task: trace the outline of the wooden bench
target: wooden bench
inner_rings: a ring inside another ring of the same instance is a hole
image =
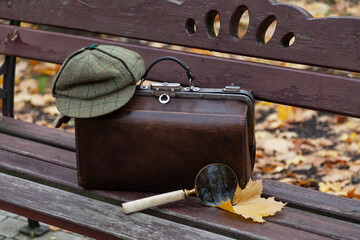
[[[277,199],[288,203],[284,210],[269,218],[265,224],[255,224],[236,215],[214,208],[203,207],[195,197],[127,216],[122,213],[121,203],[152,194],[132,192],[85,190],[77,185],[74,136],[70,133],[38,126],[12,119],[14,67],[15,57],[20,57],[56,63],[61,63],[72,52],[91,43],[118,45],[136,51],[142,55],[147,65],[159,57],[169,55],[177,57],[188,64],[196,76],[196,85],[202,87],[222,87],[233,84],[253,90],[256,98],[261,100],[360,117],[360,79],[231,59],[141,45],[130,41],[126,43],[74,34],[19,27],[20,21],[82,31],[105,35],[110,39],[109,35],[219,52],[263,58],[356,72],[360,72],[360,18],[335,18],[313,19],[309,13],[298,7],[266,0],[238,1],[233,0],[191,1],[161,0],[102,1],[88,0],[68,1],[10,0],[0,2],[0,18],[12,21],[10,25],[0,24],[0,52],[6,56],[6,63],[0,70],[4,75],[4,89],[0,91],[0,95],[3,100],[3,115],[0,120],[0,208],[12,212],[98,239],[300,239],[358,239],[360,232],[360,201],[354,200],[264,179],[264,196],[273,196]],[[154,80],[186,83],[186,77],[176,64],[161,64],[150,73],[149,79]],[[239,19],[247,9],[250,15],[249,26],[244,37],[238,34]],[[275,32],[268,43],[264,36],[267,29],[274,20],[278,21]],[[220,17],[220,31],[218,36],[213,27],[214,19],[218,13]]]

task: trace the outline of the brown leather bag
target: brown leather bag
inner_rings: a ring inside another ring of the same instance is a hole
[[[224,163],[233,169],[238,177],[240,187],[244,188],[249,180],[254,165],[255,153],[254,122],[254,100],[251,93],[236,87],[226,87],[222,89],[203,89],[197,88],[192,85],[193,76],[188,67],[177,59],[170,57],[166,57],[157,60],[151,65],[142,78],[141,83],[133,98],[122,108],[112,113],[100,117],[84,119],[76,119],[76,143],[79,186],[86,188],[161,192],[193,187],[195,178],[200,169],[211,163]],[[165,59],[175,61],[181,64],[189,76],[189,87],[183,88],[180,84],[168,83],[154,83],[149,87],[143,86],[142,83],[148,72],[156,63]]]

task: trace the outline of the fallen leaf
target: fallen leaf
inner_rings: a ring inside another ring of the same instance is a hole
[[[314,18],[325,17],[329,11],[330,10],[329,5],[325,4],[327,3],[319,2],[314,2],[310,4],[307,4],[306,6],[306,10],[310,12],[314,17]]]
[[[273,170],[276,174],[278,172],[282,172],[285,168],[285,166],[278,166]]]
[[[282,105],[279,105],[278,108],[278,116],[282,121],[292,123],[297,122],[296,113],[295,107]]]
[[[262,147],[264,150],[266,154],[271,155],[275,153],[280,153],[284,154],[288,152],[289,152],[290,149],[294,148],[294,144],[290,141],[285,139],[272,138],[269,138],[265,139],[261,139],[256,143],[259,144],[260,149]]]
[[[303,156],[299,155],[298,155],[295,157],[290,159],[286,159],[286,167],[289,167],[291,165],[298,165],[306,160],[305,159]]]
[[[309,178],[311,179],[301,180],[298,184],[299,186],[307,188],[312,187],[318,186],[317,185],[317,183],[315,179]]]
[[[354,161],[349,168],[349,170],[355,173],[358,172],[360,172],[360,159],[359,159],[355,161]]]
[[[309,139],[309,142],[312,142],[310,143],[318,148],[323,147],[329,147],[334,145],[334,142],[326,138],[322,137],[322,138],[313,139]]]
[[[222,209],[230,212],[235,213],[234,208],[233,210],[233,206],[230,199],[228,198],[226,202],[225,203],[223,200],[221,205],[216,205],[216,207],[218,207]]]
[[[279,134],[279,137],[282,138],[289,139],[293,139],[298,137],[298,134],[294,132],[286,131],[288,132],[283,132]]]
[[[274,136],[271,132],[267,131],[256,131],[255,133],[255,137],[258,141],[258,139],[262,139],[274,137]]]
[[[36,94],[32,94],[30,99],[30,103],[34,106],[37,107],[42,107],[46,106],[46,101],[44,97],[42,96],[44,95]]]
[[[358,142],[359,138],[357,134],[355,133],[350,133],[352,134],[343,133],[345,134],[341,135],[339,139],[340,139],[340,141],[348,143]]]
[[[266,157],[265,153],[261,150],[257,150],[256,153],[256,159]]]
[[[357,188],[354,187],[351,191],[347,192],[347,197],[352,198],[360,199],[360,194],[357,194],[356,192]],[[359,189],[360,191],[360,188]]]
[[[18,90],[21,92],[32,93],[36,93],[38,90],[38,84],[37,80],[33,79],[27,79],[25,80],[24,80],[19,83]]]
[[[291,178],[282,178],[284,179],[280,179],[279,182],[290,184],[295,184],[295,179]]]
[[[269,128],[272,129],[276,129],[284,125],[284,122],[282,120],[278,120],[273,122],[272,121],[269,125]]]
[[[21,114],[15,115],[15,118],[19,120],[21,120],[27,122],[33,123],[35,118],[35,116],[33,114],[29,113],[25,114]]]
[[[27,92],[22,92],[20,93],[15,95],[14,98],[14,103],[15,105],[22,102],[26,102],[30,101],[31,97],[31,96],[32,95]]]
[[[322,166],[329,168],[338,167],[336,168],[342,169],[347,167],[349,163],[349,161],[346,161],[341,159],[337,159],[333,161],[329,160],[324,161],[321,165]]]
[[[325,173],[327,175],[323,177],[322,180],[327,181],[335,182],[339,181],[348,180],[346,179],[351,179],[352,174],[350,171],[346,170],[342,170],[335,168],[328,171],[324,170],[323,171],[319,171],[319,174]]]
[[[30,59],[29,61],[29,65],[32,66],[33,66],[40,63],[40,61]]]
[[[43,112],[48,114],[52,116],[55,116],[59,114],[59,112],[56,106],[54,105],[50,105],[52,106],[49,106],[43,109]]]
[[[341,192],[343,187],[343,183],[339,182],[336,182],[326,181],[326,183],[322,182],[319,183],[319,190],[323,192],[331,192],[329,191],[337,192]]]
[[[56,226],[49,225],[49,230],[53,231],[57,231],[62,230],[58,227],[54,227]]]
[[[341,152],[333,150],[323,150],[318,152],[317,151],[317,155],[318,155],[322,157],[340,157],[342,155]]]
[[[345,133],[346,134],[341,135],[339,139],[340,139],[340,141],[344,142],[348,142],[349,138],[349,134]]]
[[[15,70],[15,76],[18,76],[20,78],[24,76],[24,74],[26,71],[29,65],[28,61],[24,60],[19,60],[21,61],[17,62]]]
[[[327,192],[331,190],[330,185],[326,183],[322,182],[321,182],[317,185],[319,185],[319,191],[323,192]]]
[[[360,125],[356,122],[354,121],[350,121],[346,123],[346,127],[351,130],[354,130],[358,128],[359,126]]]
[[[267,174],[265,173],[270,173],[274,172],[274,169],[276,169],[272,166],[264,166],[261,170],[262,173]]]
[[[274,197],[268,198],[262,198],[261,195],[263,189],[262,180],[251,181],[251,178],[245,189],[242,189],[238,186],[233,199],[233,205],[229,198],[225,203],[223,200],[221,205],[217,205],[217,207],[230,212],[238,214],[242,216],[247,219],[250,218],[255,222],[264,223],[265,221],[263,217],[271,216],[282,209],[286,204],[279,202],[275,201]]]
[[[60,69],[60,65],[55,64],[51,63],[38,63],[40,64],[36,64],[33,68],[33,72],[36,74],[40,74],[50,76],[55,76],[59,69]]]

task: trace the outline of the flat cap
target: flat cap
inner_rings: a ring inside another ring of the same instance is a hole
[[[65,116],[79,118],[86,118],[95,117],[107,114],[116,110],[126,104],[132,97],[136,88],[136,83],[145,72],[144,62],[141,56],[136,52],[116,46],[92,44],[90,47],[83,48],[71,54],[64,62],[56,76],[52,90],[52,94],[56,99],[56,105],[59,111]]]

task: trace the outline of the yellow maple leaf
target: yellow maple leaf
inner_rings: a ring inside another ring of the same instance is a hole
[[[222,201],[221,200],[222,204],[223,205],[218,205],[216,206],[222,209],[230,212],[235,213],[235,212],[232,205],[231,201],[228,197],[228,200],[226,202]]]
[[[295,108],[290,106],[279,105],[278,108],[278,116],[282,121],[287,122],[291,122],[295,121],[296,116],[295,115]]]
[[[277,211],[281,211],[281,210],[286,204],[279,202],[275,201],[274,197],[268,198],[262,198],[261,195],[263,189],[262,180],[253,181],[250,179],[245,189],[243,190],[238,186],[233,199],[233,205],[229,199],[225,202],[222,201],[222,205],[217,205],[217,207],[230,212],[238,214],[246,218],[251,218],[255,222],[264,223],[265,221],[262,217],[270,216],[274,215]]]

